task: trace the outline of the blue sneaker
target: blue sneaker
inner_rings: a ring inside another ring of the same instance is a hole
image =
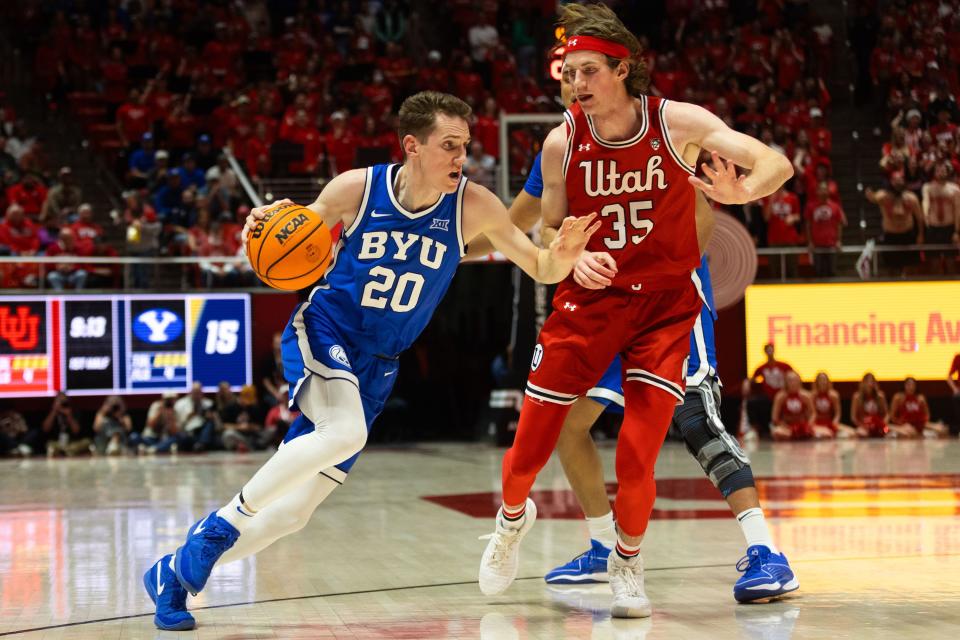
[[[240,534],[238,530],[214,511],[190,528],[185,544],[177,549],[175,557],[175,566],[176,576],[182,586],[194,596],[203,589],[217,560],[234,545]]]
[[[597,540],[591,538],[591,548],[573,559],[567,563],[552,570],[545,576],[545,582],[552,584],[573,584],[604,583],[609,581],[607,571],[607,559],[611,551]]]
[[[156,563],[144,574],[143,581],[145,589],[156,607],[154,622],[158,629],[177,631],[194,629],[196,625],[195,619],[186,609],[187,592],[179,582],[172,567],[172,554],[167,554]]]
[[[799,588],[799,583],[790,567],[785,555],[772,553],[768,547],[763,545],[755,545],[747,548],[747,555],[738,562],[737,570],[745,573],[737,581],[734,587],[734,597],[739,602],[747,602],[778,597]]]

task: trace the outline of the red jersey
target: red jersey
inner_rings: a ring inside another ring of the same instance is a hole
[[[752,379],[758,381],[762,384],[764,393],[770,398],[773,399],[777,392],[784,387],[786,374],[793,370],[791,366],[782,362],[774,360],[774,361],[763,364],[754,371]]]
[[[829,392],[825,393],[819,392],[814,395],[813,401],[815,412],[815,423],[823,425],[829,425],[833,424],[834,412],[833,404]]]
[[[909,394],[905,394],[902,403],[899,405],[896,417],[897,422],[905,424],[909,424],[921,429],[925,426],[928,421],[928,413],[925,405],[921,400],[919,396]]]
[[[798,424],[806,422],[807,418],[807,410],[800,392],[786,394],[781,409],[781,421],[788,425]]]
[[[662,116],[668,100],[643,95],[640,99],[641,128],[630,140],[614,142],[603,140],[597,132],[591,119],[576,102],[565,114],[568,139],[563,168],[570,215],[579,217],[597,211],[601,226],[588,242],[586,251],[610,252],[616,262],[618,271],[612,286],[628,290],[655,290],[675,287],[681,279],[688,279],[700,261],[695,218],[695,191],[686,179],[695,172],[673,147]]]
[[[843,214],[839,204],[831,200],[820,202],[812,199],[807,203],[806,217],[810,224],[812,242],[815,247],[830,248],[835,247],[839,239],[839,230],[843,220]]]

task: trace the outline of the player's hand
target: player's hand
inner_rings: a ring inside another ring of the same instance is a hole
[[[283,204],[294,204],[290,199],[284,199],[283,200],[275,201],[271,204],[258,207],[252,209],[246,218],[242,233],[243,244],[246,251],[249,235],[257,225],[259,221],[265,218],[268,211],[277,206]]]
[[[731,161],[724,161],[717,152],[711,152],[713,168],[706,163],[701,164],[705,176],[711,180],[710,184],[694,176],[690,176],[688,180],[690,184],[699,189],[708,197],[714,201],[723,204],[741,204],[751,201],[753,197],[744,183],[746,176],[737,176],[735,164]]]
[[[572,262],[578,258],[592,235],[600,226],[600,221],[591,224],[597,216],[595,212],[586,216],[578,217],[569,216],[565,218],[549,248],[550,253],[557,259]]]
[[[616,262],[610,254],[603,252],[585,252],[581,254],[573,270],[574,281],[581,286],[588,289],[602,289],[612,284],[612,280],[617,272]]]

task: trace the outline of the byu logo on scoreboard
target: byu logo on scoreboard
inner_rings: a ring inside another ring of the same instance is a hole
[[[178,315],[168,309],[150,309],[138,315],[133,322],[133,331],[136,336],[143,341],[156,344],[163,343],[173,340],[180,336],[184,329],[184,323]]]

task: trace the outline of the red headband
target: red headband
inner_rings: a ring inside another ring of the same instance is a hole
[[[630,57],[630,51],[626,46],[607,40],[601,38],[590,36],[578,36],[568,37],[565,48],[565,54],[574,51],[583,50],[599,52],[617,59],[621,59]]]

